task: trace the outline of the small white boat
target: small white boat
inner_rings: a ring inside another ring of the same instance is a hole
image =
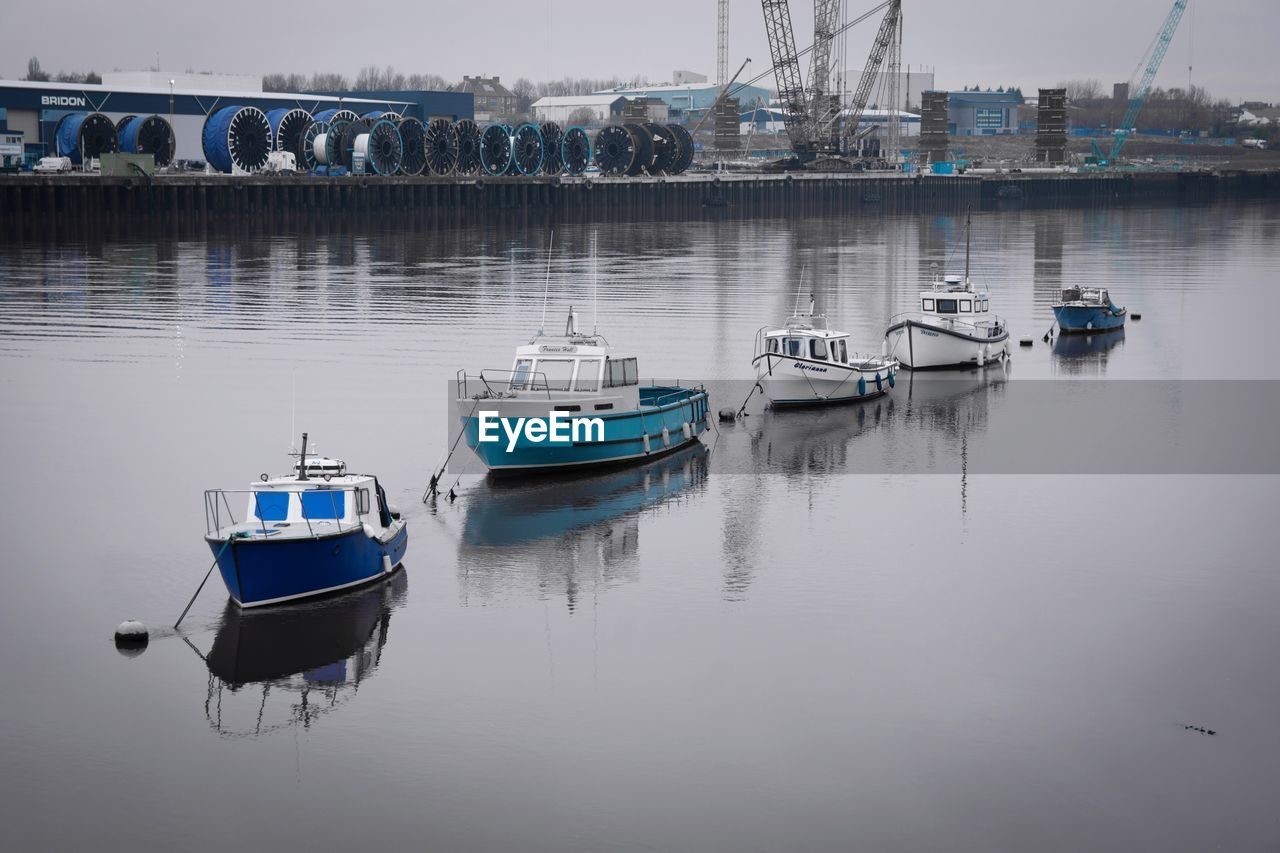
[[[1005,320],[991,312],[988,292],[975,286],[969,274],[969,238],[966,232],[965,275],[947,275],[934,279],[929,289],[919,293],[918,311],[894,315],[885,334],[882,353],[897,360],[910,369],[981,367],[995,361],[1002,361],[1010,356],[1010,336]]]
[[[782,328],[762,328],[757,333],[753,364],[757,370],[757,381],[772,406],[779,407],[844,403],[876,397],[888,392],[894,385],[898,361],[886,356],[863,356],[849,350],[849,333],[828,329],[826,315],[815,313],[815,305],[812,298],[808,313],[797,312],[790,317]]]

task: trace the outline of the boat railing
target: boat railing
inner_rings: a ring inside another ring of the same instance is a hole
[[[705,394],[705,386],[698,385],[690,388],[682,387],[674,387],[672,391],[658,396],[649,405],[656,407],[660,407],[681,399],[691,399],[701,394]],[[650,380],[648,387],[665,387],[657,380]],[[678,379],[672,385],[681,386]]]
[[[942,327],[954,330],[968,331],[974,337],[984,337],[994,338],[1006,331],[1004,320],[998,316],[992,314],[990,319],[976,320],[967,320],[956,316],[922,312],[902,312],[890,318],[889,325],[893,325],[900,320],[924,318]]]
[[[477,375],[468,376],[464,370],[459,370],[456,376],[460,397],[464,399],[477,399],[498,398],[511,395],[520,391],[528,391],[545,393],[547,399],[551,399],[551,389],[545,374],[540,371],[521,371],[517,382],[515,370],[484,369]],[[484,390],[477,390],[474,398],[468,385],[473,382],[478,383]]]
[[[343,522],[334,495],[350,491],[346,489],[332,489],[324,490],[305,488],[275,489],[268,491],[253,489],[240,489],[236,490],[214,489],[205,491],[206,535],[221,537],[224,529],[234,527],[239,524],[227,498],[228,495],[248,495],[253,497],[257,524],[265,536],[271,529],[264,518],[258,497],[263,494],[296,493],[313,493],[322,494],[327,491],[331,496],[333,517],[317,520],[332,521],[336,524],[339,533],[344,532]],[[302,517],[312,538],[317,535],[311,519],[303,509]],[[355,504],[356,525],[360,524],[360,516],[364,515]]]

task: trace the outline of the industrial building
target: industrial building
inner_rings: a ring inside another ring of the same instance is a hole
[[[934,89],[934,73],[932,69],[925,70],[908,66],[906,70],[896,72],[882,71],[875,72],[870,92],[869,104],[874,104],[888,108],[890,104],[881,102],[886,101],[890,85],[895,82],[899,104],[910,110],[919,108],[922,102],[922,92]],[[846,69],[844,77],[845,100],[848,101],[861,78],[862,69]]]
[[[1018,93],[968,91],[948,92],[948,134],[953,137],[1012,134],[1018,131],[1018,111],[1024,100]]]
[[[583,95],[581,96],[550,96],[541,98],[532,104],[532,112],[535,120],[540,122],[553,121],[565,126],[572,124],[605,124],[609,123],[622,115],[627,99],[621,95]]]
[[[430,91],[329,93],[286,93],[262,92],[259,78],[240,78],[223,75],[187,75],[144,72],[137,79],[108,84],[107,79],[124,79],[124,75],[105,75],[102,85],[0,80],[0,130],[11,136],[22,134],[28,159],[54,153],[54,129],[59,119],[70,113],[101,112],[114,122],[131,115],[159,115],[167,119],[172,115],[177,159],[203,160],[201,133],[207,114],[229,105],[253,106],[266,111],[281,108],[301,108],[313,113],[332,108],[346,108],[361,114],[373,111],[392,111],[426,121],[437,116],[457,120],[474,117],[471,94]]]
[[[706,83],[687,83],[632,87],[620,87],[595,93],[599,95],[611,94],[632,97],[647,97],[660,99],[667,104],[670,120],[675,121],[687,120],[690,114],[707,110],[713,105],[720,93],[719,85]],[[734,85],[730,93],[738,99],[741,105],[768,104],[773,94],[768,90],[757,86],[743,85]]]

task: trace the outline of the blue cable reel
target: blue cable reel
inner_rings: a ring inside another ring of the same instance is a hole
[[[485,173],[494,176],[505,174],[512,167],[513,157],[512,131],[509,126],[501,124],[492,124],[485,128],[480,141],[480,161]]]
[[[513,135],[513,160],[520,174],[529,176],[538,174],[542,169],[545,159],[545,149],[543,136],[539,127],[535,124],[525,123],[516,128]]]

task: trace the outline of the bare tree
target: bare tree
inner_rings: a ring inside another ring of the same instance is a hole
[[[1068,101],[1076,104],[1086,101],[1101,99],[1103,90],[1099,81],[1095,79],[1087,80],[1073,80],[1059,83],[1057,87],[1066,89]]]
[[[33,56],[28,60],[27,69],[27,74],[23,79],[27,81],[38,82],[48,82],[50,78],[49,74],[43,71],[38,58]]]
[[[581,107],[573,111],[568,117],[567,122],[568,126],[573,126],[577,125],[586,127],[598,123],[595,112],[589,108],[585,107]]]

